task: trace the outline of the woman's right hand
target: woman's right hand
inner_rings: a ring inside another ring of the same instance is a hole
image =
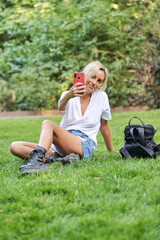
[[[70,98],[77,97],[77,96],[81,97],[84,93],[86,88],[85,85],[84,85],[81,83],[76,83],[76,84],[72,86],[68,92],[69,99]]]
[[[64,111],[67,103],[69,100],[70,99],[77,96],[81,97],[84,93],[86,88],[82,83],[75,83],[77,84],[73,85],[63,98],[59,101],[58,105],[58,109],[61,111]]]

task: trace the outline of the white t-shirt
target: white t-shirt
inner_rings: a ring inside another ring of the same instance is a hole
[[[75,97],[70,99],[67,104],[65,110],[65,114],[60,124],[60,126],[67,130],[78,130],[84,133],[90,137],[95,143],[95,149],[97,145],[97,142],[96,137],[100,127],[100,122],[101,118],[106,119],[104,120],[109,120],[111,119],[111,115],[109,103],[107,94],[103,91],[99,90],[92,93],[90,101],[88,106],[83,116],[81,110],[81,108],[80,97]],[[66,92],[63,92],[59,101],[63,98],[68,91],[64,91]]]

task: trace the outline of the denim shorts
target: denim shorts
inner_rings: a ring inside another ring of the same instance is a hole
[[[82,141],[83,159],[84,158],[89,158],[93,156],[94,148],[95,150],[95,145],[94,141],[90,138],[84,133],[78,130],[66,130],[76,136],[80,137]],[[54,144],[53,143],[51,147],[55,150],[53,151],[56,152],[61,156],[63,156],[59,150],[58,150]]]

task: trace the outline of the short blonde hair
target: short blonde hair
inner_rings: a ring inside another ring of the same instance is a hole
[[[104,72],[105,76],[104,80],[100,88],[100,89],[104,91],[106,89],[107,85],[107,81],[108,69],[102,65],[99,61],[95,61],[91,62],[85,67],[83,71],[85,74],[85,82],[93,75],[94,75],[100,70],[102,70]]]

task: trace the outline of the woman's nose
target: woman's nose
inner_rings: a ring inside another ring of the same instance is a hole
[[[95,85],[96,85],[97,79],[92,79],[92,83]]]

